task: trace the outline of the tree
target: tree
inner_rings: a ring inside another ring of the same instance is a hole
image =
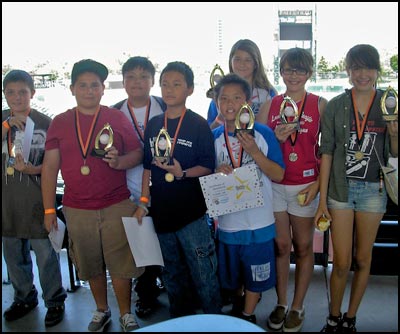
[[[393,71],[397,73],[398,73],[398,55],[396,54],[397,55],[393,55],[390,59],[390,66]]]
[[[317,66],[317,71],[321,78],[325,78],[327,73],[329,72],[329,68],[328,63],[324,57],[322,56]]]

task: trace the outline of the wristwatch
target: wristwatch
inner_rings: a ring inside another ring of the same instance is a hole
[[[186,172],[188,171],[184,170],[183,171],[183,175],[180,177],[176,177],[176,180],[180,180],[178,181],[185,179],[186,177]]]

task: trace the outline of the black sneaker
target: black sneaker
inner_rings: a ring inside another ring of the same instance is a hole
[[[356,322],[356,317],[350,318],[347,317],[347,313],[344,313],[341,324],[342,332],[343,333],[356,333],[357,331],[355,326]]]
[[[138,317],[143,318],[151,315],[155,310],[157,306],[157,301],[151,302],[150,303],[142,301],[140,298],[139,300],[137,300],[135,307],[135,312]]]
[[[253,323],[256,324],[256,318],[255,314],[247,315],[243,315],[245,314],[241,313],[240,318],[242,319]]]
[[[32,303],[12,302],[14,303],[4,312],[4,316],[5,320],[9,321],[13,321],[23,317],[36,307],[38,305],[38,301],[36,301]]]
[[[65,306],[66,305],[62,304],[54,307],[49,307],[45,317],[45,326],[48,327],[54,326],[63,320],[64,315],[65,311]]]
[[[234,296],[233,299],[232,310],[231,308],[230,315],[233,316],[241,318],[245,303],[245,295],[241,296]]]

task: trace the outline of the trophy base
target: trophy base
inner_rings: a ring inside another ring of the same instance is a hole
[[[249,134],[253,136],[253,137],[255,136],[254,129],[235,129],[235,135],[240,132],[241,133],[243,133],[244,132]]]
[[[162,164],[165,164],[170,165],[171,163],[171,159],[170,157],[160,156],[154,156],[153,159],[156,160]]]
[[[286,126],[291,129],[296,130],[300,130],[300,123],[298,122],[289,122],[284,124],[286,125]]]
[[[107,153],[108,152],[102,149],[93,149],[91,153],[92,156],[100,158],[104,158]]]
[[[383,119],[387,122],[394,121],[398,121],[398,116],[397,114],[387,115],[385,115],[387,114],[383,115]]]

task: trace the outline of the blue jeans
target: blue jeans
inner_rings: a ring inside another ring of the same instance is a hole
[[[217,260],[214,241],[211,237],[210,230],[207,224],[206,216],[204,216],[173,233],[162,233],[158,234],[161,249],[164,261],[164,268],[162,274],[165,286],[168,293],[171,317],[177,317],[195,313],[196,306],[194,301],[196,292],[200,301],[204,313],[213,314],[217,314],[221,313],[222,303],[220,293],[220,289],[217,274]],[[192,291],[194,286],[196,291]]]
[[[23,239],[7,237],[2,237],[3,247],[3,255],[6,262],[10,279],[14,289],[14,302],[32,303],[38,300],[38,293],[33,283],[34,281],[32,262],[30,251],[31,246],[35,253],[41,287],[43,292],[44,303],[47,308],[62,305],[67,296],[66,292],[62,285],[62,278],[59,260],[59,256],[54,250],[49,239]]]

